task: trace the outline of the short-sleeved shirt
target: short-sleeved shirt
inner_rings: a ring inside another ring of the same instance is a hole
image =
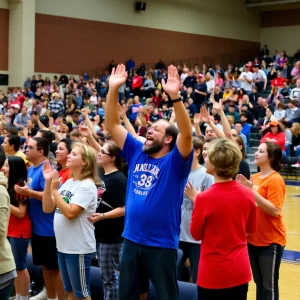
[[[257,232],[248,235],[248,242],[255,246],[268,246],[274,243],[279,244],[282,246],[286,246],[286,230],[285,225],[283,221],[282,209],[284,201],[286,189],[284,181],[281,176],[278,172],[274,172],[265,178],[260,179],[260,173],[255,174],[251,177],[254,187],[260,195],[272,203],[273,205],[281,210],[281,212],[277,217],[273,217],[258,206],[257,207]]]
[[[63,184],[59,190],[60,195],[66,203],[76,204],[84,209],[78,216],[73,219],[69,220],[64,216],[58,207],[55,209],[54,223],[54,227],[57,246],[58,251],[67,254],[84,254],[96,252],[96,242],[94,234],[94,226],[88,219],[88,217],[95,213],[97,205],[97,189],[95,183],[88,179],[80,181],[69,179]]]
[[[176,145],[173,150],[164,156],[157,159],[150,156],[143,151],[143,144],[128,133],[121,154],[127,162],[129,167],[125,211],[125,226],[123,234],[124,238],[143,245],[166,248],[178,249],[181,218],[181,205],[183,201],[184,190],[191,168],[193,156],[193,150],[186,162],[184,161]]]
[[[32,223],[32,232],[37,235],[44,236],[54,236],[53,221],[54,213],[44,213],[42,206],[42,201],[34,198],[29,198],[28,212]],[[39,192],[44,191],[45,186],[45,182],[43,174],[42,169],[44,162],[37,167],[33,166],[29,168],[28,173],[28,187],[33,190]]]

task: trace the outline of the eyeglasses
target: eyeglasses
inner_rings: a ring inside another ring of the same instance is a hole
[[[109,156],[110,156],[112,155],[106,152],[102,149],[100,151],[101,154],[105,154]]]
[[[31,146],[29,146],[28,145],[27,150],[31,150],[30,151],[35,149],[38,150],[38,149]]]

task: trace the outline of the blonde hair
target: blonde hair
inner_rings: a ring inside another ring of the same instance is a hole
[[[242,160],[242,155],[241,151],[238,147],[237,144],[230,140],[225,138],[218,138],[220,139],[213,140],[210,144],[208,151],[208,157],[210,162],[214,167],[217,176],[224,178],[232,178],[238,173],[240,161]]]
[[[290,129],[293,135],[298,137],[300,134],[300,124],[296,122],[294,124],[293,122],[291,129]]]
[[[97,162],[96,157],[96,151],[91,147],[79,142],[77,142],[72,146],[72,150],[73,149],[77,147],[80,148],[82,160],[86,163],[82,168],[80,176],[80,180],[90,179],[98,186],[100,186],[101,182],[100,178],[99,178]]]

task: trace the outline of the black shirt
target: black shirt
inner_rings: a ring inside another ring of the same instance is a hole
[[[105,213],[110,211],[118,207],[121,207],[125,205],[126,189],[127,184],[127,180],[124,174],[120,171],[115,171],[115,172],[102,176],[102,184],[98,191],[98,206],[96,212],[99,213]],[[122,235],[124,228],[124,217],[118,217],[120,218],[109,219],[105,219],[94,223],[95,227],[95,237],[98,242],[111,244],[116,243],[122,242],[123,239],[121,235]]]
[[[197,78],[194,76],[187,76],[184,81],[183,84],[186,88],[190,88],[188,87],[194,88],[194,86],[197,82]]]
[[[152,114],[154,113],[150,114],[149,119],[150,122],[152,123],[162,118],[159,114]]]
[[[197,104],[201,104],[206,102],[206,97],[207,97],[206,95],[202,95],[196,92],[194,94],[194,103]],[[201,92],[206,93],[207,93],[207,87],[206,83],[201,83],[203,84],[195,84],[195,86],[194,88]]]

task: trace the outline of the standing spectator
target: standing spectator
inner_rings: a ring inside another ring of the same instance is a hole
[[[192,147],[192,126],[186,110],[179,95],[179,91],[181,84],[177,69],[171,65],[168,69],[168,82],[163,81],[164,92],[168,93],[173,103],[179,130],[179,135],[175,126],[164,120],[160,120],[153,124],[148,131],[144,145],[137,140],[120,125],[117,104],[118,88],[127,80],[127,74],[123,65],[119,65],[112,73],[109,83],[109,91],[106,109],[106,127],[122,151],[122,155],[129,165],[129,173],[126,201],[126,209],[125,226],[123,234],[124,240],[121,259],[119,293],[119,299],[139,299],[139,292],[143,293],[148,291],[149,278],[154,286],[157,299],[178,299],[178,288],[176,275],[176,260],[180,229],[180,216],[184,190],[191,167],[193,154]],[[137,279],[145,289],[140,292],[136,285]],[[171,185],[172,189],[162,188]]]
[[[156,88],[154,92],[154,96],[152,98],[152,102],[158,109],[160,104],[160,103],[162,99],[162,97],[159,89]]]
[[[196,107],[196,111],[199,112],[202,105],[206,103],[207,99],[207,85],[204,81],[204,78],[202,74],[199,74],[197,79],[198,83],[195,84],[194,89],[194,104]]]
[[[134,105],[133,103],[130,107],[131,114],[130,115],[130,120],[133,124],[134,123],[139,112],[140,107],[143,106],[140,102],[139,96],[135,96],[134,99]]]
[[[53,224],[54,212],[47,214],[43,212],[42,201],[45,188],[45,183],[42,171],[42,167],[47,159],[49,150],[49,144],[46,139],[39,137],[34,137],[29,140],[26,155],[26,159],[30,161],[33,166],[28,169],[28,181],[23,187],[19,186],[15,186],[15,190],[18,194],[29,197],[28,211],[32,224],[32,236],[31,240],[33,264],[36,265],[41,265],[46,288],[37,296],[42,297],[46,296],[51,299],[56,299],[61,300],[65,299],[65,294],[59,270],[57,253],[55,237]]]
[[[59,266],[64,284],[64,290],[66,291],[68,299],[90,299],[90,274],[91,262],[95,255],[96,243],[94,232],[94,225],[87,219],[96,211],[97,203],[97,189],[96,185],[100,185],[96,161],[96,153],[94,149],[81,143],[76,143],[72,148],[66,166],[72,171],[72,179],[67,180],[62,186],[59,180],[58,173],[53,169],[48,160],[43,167],[43,175],[45,182],[45,192],[43,195],[43,210],[51,215],[55,209],[54,224],[55,237],[57,245]],[[69,233],[66,236],[65,232]]]
[[[239,79],[241,82],[241,88],[242,88],[247,92],[245,93],[250,94],[252,91],[253,73],[251,72],[250,71],[250,66],[251,65],[247,64],[245,66],[245,71],[241,73]]]
[[[143,84],[143,82],[142,78],[137,72],[136,70],[134,73],[134,76],[132,78],[132,90],[135,96],[140,96],[140,90]]]
[[[191,268],[192,278],[192,282],[197,283],[198,267],[200,257],[201,241],[196,241],[191,235],[189,230],[196,197],[198,192],[203,192],[209,188],[214,182],[214,178],[210,175],[206,173],[206,169],[199,164],[199,160],[202,154],[203,146],[202,141],[198,138],[194,137],[193,140],[194,157],[193,158],[192,168],[188,178],[188,182],[185,190],[185,194],[183,202],[181,208],[182,209],[181,216],[181,226],[179,247],[183,252],[183,256],[180,263],[179,270],[179,277],[182,270],[184,266],[185,261],[189,259]]]
[[[286,190],[284,181],[279,173],[281,166],[280,164],[282,156],[282,152],[279,146],[271,142],[264,142],[258,147],[258,151],[255,154],[255,163],[260,169],[260,173],[252,174],[251,181],[247,180],[241,175],[237,176],[238,181],[253,191],[257,205],[256,207],[257,215],[257,232],[248,234],[248,248],[253,276],[256,284],[256,291],[257,299],[270,299],[279,300],[279,272],[282,256],[286,242],[286,231],[283,219],[282,209],[285,197]]]
[[[205,160],[207,173],[213,175],[215,179],[215,184],[206,191],[201,193],[196,197],[195,204],[190,227],[191,234],[195,240],[202,240],[197,283],[198,287],[198,297],[203,300],[214,299],[247,299],[248,283],[251,279],[250,263],[247,248],[247,234],[255,232],[256,228],[256,208],[253,193],[242,186],[232,179],[237,173],[242,156],[241,151],[235,143],[226,139],[218,139],[210,143],[208,150],[208,155]],[[212,197],[216,200],[211,202]]]
[[[194,88],[194,86],[197,82],[197,79],[195,75],[194,76],[194,72],[191,68],[188,73],[188,75],[185,79],[183,83],[183,87],[186,92],[188,88]]]
[[[298,49],[296,53],[295,52],[293,59],[294,57],[294,61],[300,61],[300,49]]]
[[[118,281],[119,274],[118,270],[120,262],[120,254],[123,242],[122,233],[124,228],[125,201],[127,180],[121,169],[122,159],[119,153],[120,149],[117,147],[116,143],[112,141],[108,141],[103,147],[97,157],[97,162],[104,170],[104,174],[101,178],[103,182],[98,190],[98,200],[99,204],[96,212],[88,219],[95,224],[95,231],[97,255],[101,272],[101,277],[104,283],[104,300],[117,300],[118,288]]]
[[[32,78],[30,86],[30,88],[31,91],[34,95],[36,92],[38,80],[37,82],[35,75],[33,75]]]
[[[7,188],[10,198],[10,207],[11,213],[9,221],[8,232],[7,236],[8,236],[12,249],[16,264],[17,276],[15,282],[16,298],[21,300],[28,299],[28,295],[30,286],[30,279],[27,267],[26,261],[28,248],[31,236],[31,222],[27,211],[28,205],[28,197],[19,195],[15,191],[13,186],[18,185],[23,186],[27,179],[27,170],[24,161],[19,157],[9,156],[2,167],[2,171],[4,175],[8,180],[8,188]]]
[[[59,85],[67,85],[69,80],[67,76],[66,76],[64,72],[62,72],[58,81],[59,81]]]
[[[11,295],[12,290],[14,285],[14,281],[17,276],[15,263],[14,258],[11,247],[7,238],[7,231],[9,222],[10,214],[10,198],[7,189],[8,184],[7,179],[1,171],[0,176],[0,250],[0,262],[1,260],[0,269],[0,300],[9,300]],[[0,168],[2,168],[6,159],[5,153],[2,147],[0,147]]]

